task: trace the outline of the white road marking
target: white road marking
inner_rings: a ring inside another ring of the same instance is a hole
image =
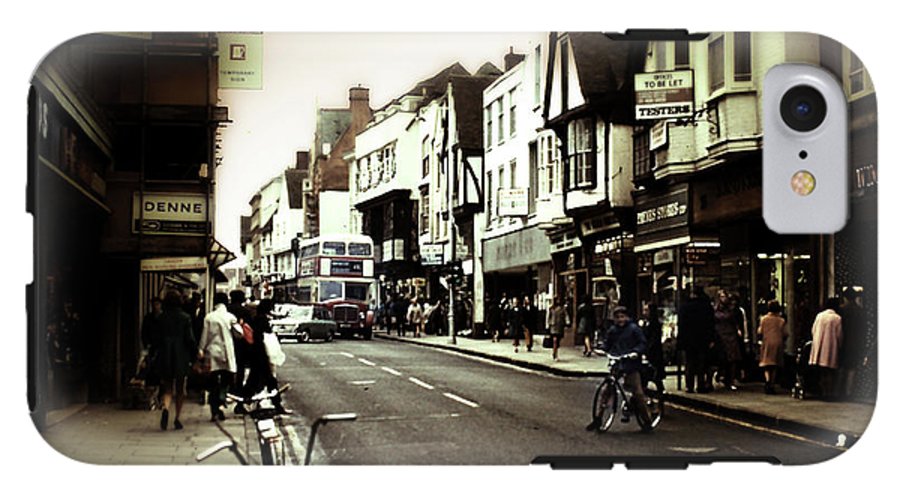
[[[410,377],[409,380],[415,384],[429,390],[433,390],[434,388],[435,387],[414,377]]]
[[[467,400],[451,393],[446,392],[442,394],[448,398],[449,398],[473,408],[478,408],[479,406],[477,403]]]
[[[381,369],[393,375],[397,376],[401,376],[403,374],[402,373],[398,371],[391,368],[382,366]]]
[[[305,457],[305,448],[297,433],[296,428],[292,425],[288,425],[284,427],[284,429],[288,437],[287,438],[290,443],[292,449],[297,458]],[[286,452],[285,464],[289,465],[294,465],[294,459]]]
[[[668,449],[678,452],[696,454],[706,454],[714,452],[719,448],[715,447],[669,447]]]
[[[368,385],[376,383],[376,381],[374,380],[360,380],[358,381],[353,381],[349,382],[350,384],[355,385]]]
[[[372,366],[376,366],[376,364],[375,363],[368,360],[362,358],[358,358],[357,360],[362,363],[366,365]]]
[[[346,352],[339,352],[339,354],[352,359],[352,358],[356,358],[355,357],[353,354]]]

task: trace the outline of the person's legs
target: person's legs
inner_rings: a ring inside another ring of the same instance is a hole
[[[175,429],[181,429],[182,425],[179,419],[187,393],[187,377],[181,377],[174,380],[175,405],[176,409],[174,423]]]
[[[552,336],[553,348],[552,355],[554,360],[558,360],[558,351],[560,340],[560,336],[558,335],[554,335]]]
[[[168,426],[169,410],[171,408],[173,383],[170,379],[160,379],[160,392],[162,396],[162,407],[160,423],[160,427],[162,430],[166,430]]]
[[[525,342],[527,350],[528,351],[532,351],[533,343],[533,336],[531,330],[527,328],[525,328]]]
[[[646,396],[644,395],[640,372],[634,371],[627,374],[624,381],[624,385],[627,390],[631,391],[632,395],[631,400],[632,409],[634,414],[640,415],[645,423],[650,423],[650,418],[646,403]]]

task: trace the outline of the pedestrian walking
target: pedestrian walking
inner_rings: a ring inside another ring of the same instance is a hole
[[[272,368],[272,361],[266,349],[265,335],[272,332],[270,321],[270,315],[274,305],[272,299],[264,298],[258,304],[255,316],[249,321],[254,333],[253,343],[248,346],[248,354],[247,363],[250,371],[242,392],[243,399],[248,400],[258,393],[265,390],[273,391],[278,389],[278,383]],[[277,413],[282,414],[287,412],[282,405],[280,394],[271,400]],[[236,413],[241,413],[246,410],[239,403],[235,408]]]
[[[558,350],[560,342],[565,333],[565,329],[569,324],[568,313],[558,297],[553,299],[553,303],[548,312],[548,318],[547,325],[549,329],[549,335],[552,340],[552,357],[554,361],[558,361]]]
[[[726,290],[719,290],[715,313],[715,330],[717,347],[718,351],[716,357],[719,364],[719,372],[726,389],[736,391],[735,380],[737,373],[738,366],[742,358],[740,346],[742,340],[739,328],[740,322],[732,301]]]
[[[509,321],[509,329],[513,342],[514,352],[518,353],[522,332],[523,318],[522,309],[519,304],[519,299],[517,295],[511,299],[508,319]]]
[[[847,288],[842,295],[842,301],[840,309],[842,336],[842,342],[840,359],[841,367],[841,376],[838,396],[848,398],[852,396],[858,372],[864,367],[868,365],[868,355],[866,341],[866,324],[864,311],[860,299],[860,294],[852,288]]]
[[[218,292],[213,297],[214,309],[204,317],[197,358],[204,361],[209,370],[208,385],[210,414],[212,421],[226,419],[222,409],[225,405],[227,392],[230,386],[234,381],[234,375],[237,370],[237,361],[234,345],[234,340],[237,332],[235,328],[238,319],[227,310],[228,296],[224,293]]]
[[[596,314],[593,305],[586,294],[581,295],[583,299],[576,311],[576,335],[583,343],[583,348],[582,353],[584,357],[589,357],[593,352],[592,339],[596,330]]]
[[[196,345],[193,335],[190,316],[183,309],[181,295],[175,291],[169,291],[163,299],[163,308],[159,318],[160,336],[156,372],[160,379],[160,385],[162,396],[162,410],[160,422],[161,429],[167,430],[173,398],[175,402],[174,428],[178,430],[183,428],[180,418],[181,412],[186,394],[186,380],[192,364]]]
[[[715,321],[714,312],[710,301],[701,286],[695,286],[690,292],[689,299],[678,309],[678,329],[676,343],[678,351],[683,352],[685,363],[686,391],[692,394],[695,390],[701,394],[711,390],[711,382],[708,367],[709,352],[714,346]]]
[[[538,315],[536,307],[532,303],[530,296],[525,296],[523,300],[522,314],[522,323],[524,334],[526,350],[531,353],[533,346],[533,336],[537,328]]]
[[[498,336],[498,340],[506,336],[509,336],[509,317],[510,301],[508,298],[506,293],[504,292],[501,297],[499,306],[500,312],[500,326],[501,328]]]
[[[418,301],[418,297],[414,297],[408,307],[406,316],[409,324],[414,331],[414,337],[419,338],[424,331],[423,325],[424,319],[424,313],[422,308]]]
[[[843,339],[841,316],[838,314],[839,302],[837,298],[829,298],[826,302],[823,310],[816,316],[812,329],[812,343],[809,364],[816,367],[819,375],[819,381],[822,397],[827,400],[833,399],[835,394],[835,377],[840,365],[839,357]]]
[[[248,348],[249,344],[242,334],[238,335],[235,331],[234,336],[234,346],[237,366],[231,391],[235,394],[240,394],[243,388],[248,368],[247,359]],[[241,290],[234,290],[229,293],[230,299],[230,303],[227,307],[228,312],[235,316],[239,325],[250,322],[251,315],[250,311],[245,305],[246,298],[245,293]]]
[[[148,397],[151,396],[151,409],[158,407],[161,400],[161,396],[159,387],[160,383],[156,368],[157,364],[161,336],[160,319],[162,311],[162,300],[158,297],[152,297],[151,302],[151,311],[145,315],[141,327],[141,339],[143,346],[142,360],[140,367]]]
[[[665,368],[665,364],[662,345],[662,323],[657,305],[652,303],[644,306],[642,319],[640,325],[644,333],[647,344],[647,349],[646,354],[648,362],[652,365],[655,370],[654,381],[660,393],[664,390]]]
[[[785,329],[786,320],[781,317],[781,308],[779,303],[773,300],[768,303],[768,312],[761,320],[757,332],[760,338],[760,358],[759,365],[764,371],[766,394],[775,394],[775,386],[777,369],[783,366],[784,343],[787,336]]]

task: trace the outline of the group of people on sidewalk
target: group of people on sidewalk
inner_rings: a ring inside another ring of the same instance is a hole
[[[788,335],[783,307],[776,301],[769,301],[757,327],[753,328],[737,297],[719,289],[715,302],[710,299],[701,287],[695,286],[691,291],[688,299],[678,310],[677,349],[683,353],[685,361],[686,392],[711,392],[718,381],[726,390],[736,391],[738,381],[751,372],[748,361],[762,370],[765,384],[764,389],[765,394],[775,394],[780,370],[785,368],[786,343]],[[852,392],[853,378],[857,369],[867,363],[862,346],[861,310],[855,292],[848,290],[842,299],[835,297],[828,299],[812,324],[808,334],[805,327],[796,328],[799,356],[795,371],[807,375],[806,384],[815,393],[826,399],[836,398],[838,394],[846,396]],[[748,332],[756,330],[757,349],[748,348],[753,340]],[[838,387],[838,368],[847,371]],[[845,329],[852,327],[852,339],[845,339]]]
[[[405,337],[407,332],[413,333],[414,337],[420,337],[426,334],[448,335],[448,313],[446,301],[438,298],[431,303],[417,296],[411,296],[398,294],[388,298],[386,302],[376,309],[375,320],[376,326],[380,329],[384,329],[389,335],[393,330],[398,336]],[[462,307],[457,307],[457,316],[462,317]],[[460,323],[455,323],[459,327]]]
[[[263,299],[255,306],[247,304],[243,291],[233,291],[230,298],[222,291],[214,295],[212,312],[195,318],[188,312],[179,292],[171,290],[161,299],[154,299],[152,311],[144,318],[141,331],[143,343],[147,353],[146,364],[148,373],[158,382],[161,405],[160,428],[166,431],[174,407],[173,427],[177,430],[184,428],[180,418],[187,391],[188,376],[196,376],[205,383],[212,420],[224,420],[227,393],[249,398],[263,389],[277,389],[278,385],[274,367],[283,361],[284,356],[269,323],[274,305],[272,299]],[[279,413],[285,412],[277,395],[272,401]],[[239,402],[235,407],[235,413],[244,413],[243,407]]]

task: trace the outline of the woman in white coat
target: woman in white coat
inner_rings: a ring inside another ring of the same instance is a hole
[[[202,360],[209,371],[209,402],[212,421],[225,419],[222,408],[225,404],[226,393],[229,386],[233,381],[233,376],[237,369],[237,361],[233,342],[237,318],[227,310],[228,299],[226,293],[216,293],[214,297],[214,309],[204,319],[203,329],[199,344],[198,359]]]

